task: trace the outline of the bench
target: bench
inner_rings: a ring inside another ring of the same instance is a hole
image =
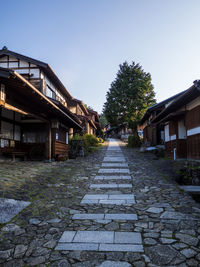
[[[25,152],[21,152],[23,151],[19,152],[21,151],[7,151],[2,153],[6,155],[11,155],[14,162],[15,160],[15,158],[18,157],[23,157],[25,162],[26,159],[27,161],[27,153]]]

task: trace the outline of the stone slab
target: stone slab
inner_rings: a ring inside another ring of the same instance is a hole
[[[111,176],[107,175],[109,176],[103,175],[101,176],[97,176],[93,179],[96,180],[131,180],[132,179],[131,176],[127,175],[128,176],[121,175],[123,176],[119,175],[121,176]]]
[[[123,205],[128,203],[124,200],[100,200],[99,203],[100,204],[116,205]]]
[[[59,242],[64,243],[62,242],[67,243],[73,242],[72,241],[76,233],[76,231],[65,231],[62,235],[59,241]]]
[[[129,251],[132,252],[143,252],[144,250],[143,251],[143,246],[141,245],[122,244],[100,244],[99,249],[99,251],[114,251],[129,252]]]
[[[198,194],[200,194],[200,186],[194,186],[188,185],[190,186],[180,186],[180,188],[189,193]]]
[[[82,204],[98,204],[99,202],[99,200],[95,200],[85,199],[86,200],[82,200],[81,203]]]
[[[78,231],[74,238],[73,242],[77,243],[81,243],[85,242],[86,243],[114,243],[114,231]]]
[[[99,245],[100,244],[90,243],[59,243],[55,248],[55,250],[66,250],[70,251],[74,250],[85,251],[98,251]]]
[[[125,162],[126,161],[124,157],[104,157],[103,162]]]
[[[109,195],[108,199],[117,200],[115,199],[126,200],[130,200],[134,199],[134,194],[117,194],[119,195],[112,194],[114,195]]]
[[[105,215],[103,214],[91,214],[86,213],[82,214],[74,214],[72,218],[72,219],[76,220],[74,219],[81,220],[100,220],[104,219]]]
[[[91,189],[95,189],[106,188],[104,189],[111,188],[132,188],[132,184],[91,184],[90,187]]]
[[[99,169],[98,173],[128,173],[129,175],[130,171],[129,169],[123,169],[119,168],[113,169],[115,168],[109,169],[104,169],[106,168],[102,169],[104,168],[100,169]]]
[[[126,163],[102,163],[102,167],[128,167],[128,164]]]
[[[30,205],[30,202],[21,201],[17,200],[11,199],[0,198],[0,223],[4,223],[8,222],[15,216],[25,208],[29,205]]]
[[[86,194],[83,198],[83,200],[87,200],[85,199],[89,200],[93,200],[108,199],[109,197],[109,195],[107,194]]]
[[[114,241],[114,243],[121,244],[119,243],[126,244],[142,244],[142,240],[141,235],[140,233],[128,232],[115,232]]]
[[[136,214],[105,214],[105,219],[112,220],[136,220],[138,219]]]
[[[107,213],[105,214],[101,213],[103,214],[85,213],[78,213],[73,215],[72,219],[77,220],[96,220],[98,222],[102,221],[104,222],[114,220],[119,220],[123,221],[132,220],[138,220],[138,219],[136,214],[107,214]]]

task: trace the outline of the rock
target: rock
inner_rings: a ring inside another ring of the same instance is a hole
[[[57,261],[50,265],[50,267],[69,267],[72,265],[70,264],[69,263],[66,259],[62,259],[62,260]]]
[[[33,218],[29,220],[29,223],[35,225],[37,225],[41,223],[41,221],[36,218]]]
[[[55,234],[60,232],[61,231],[57,228],[56,228],[53,227],[49,229],[49,234]]]
[[[80,260],[81,256],[81,251],[73,251],[68,254],[68,258],[77,259],[75,260]]]
[[[195,246],[197,245],[199,241],[198,238],[196,238],[192,236],[185,234],[181,234],[179,233],[175,235],[177,239],[178,238],[180,240],[182,240],[180,241],[189,245]]]
[[[178,243],[174,244],[171,246],[178,250],[180,250],[188,246],[184,243]]]
[[[148,247],[145,250],[146,254],[151,260],[153,264],[161,265],[166,265],[170,263],[177,255],[178,252],[174,249],[167,245],[156,245],[158,246]]]
[[[152,232],[148,232],[143,234],[145,238],[146,237],[153,238],[158,238],[159,237],[159,233]]]
[[[142,256],[144,259],[146,263],[150,263],[150,261],[149,257],[147,257],[144,253]]]
[[[14,258],[22,258],[24,255],[28,247],[29,246],[22,245],[18,245],[15,247]]]
[[[72,209],[70,209],[69,213],[72,215],[81,213],[81,211]]]
[[[20,227],[18,225],[14,224],[8,224],[2,228],[1,231],[6,232],[15,232],[15,231],[20,229]]]
[[[15,259],[10,261],[9,261],[5,263],[4,263],[3,267],[20,267],[25,266],[25,265],[22,259]]]
[[[184,219],[188,218],[188,216],[179,212],[167,211],[166,211],[159,217],[162,219],[166,219],[177,220]]]
[[[45,262],[45,257],[44,256],[40,256],[38,257],[32,257],[28,258],[27,263],[29,264],[27,265],[34,266]]]
[[[49,253],[49,250],[45,248],[41,247],[37,247],[32,254],[32,256],[37,257],[37,256],[41,256],[45,255]]]
[[[121,252],[110,252],[106,253],[106,259],[109,260],[121,260],[123,257],[123,253]]]
[[[113,231],[119,229],[119,226],[117,222],[112,222],[108,224],[105,226],[105,229],[111,231],[109,230]]]
[[[145,238],[144,241],[145,245],[153,245],[157,244],[157,241],[151,238]]]
[[[48,248],[54,248],[56,246],[57,242],[58,241],[56,241],[52,239],[53,240],[50,240],[43,245],[43,247]]]
[[[150,208],[146,210],[147,212],[152,213],[158,214],[159,213],[163,212],[163,208],[150,207]]]
[[[129,263],[120,261],[103,261],[105,262],[101,262],[103,263],[97,267],[131,267],[131,265]]]
[[[160,238],[161,243],[164,244],[171,244],[176,242],[176,240],[175,239],[165,238]]]
[[[128,251],[125,255],[125,260],[131,262],[129,263],[134,263],[136,261],[141,260],[142,257],[141,256],[139,253],[129,252]]]
[[[190,248],[186,249],[182,249],[184,250],[180,251],[181,255],[182,253],[186,258],[190,258],[196,255],[197,253],[197,252]]]
[[[47,220],[47,223],[58,223],[62,220],[61,219],[55,218],[53,219]]]
[[[63,258],[61,254],[59,252],[55,251],[53,251],[50,257],[51,262],[52,261],[61,260]]]
[[[13,249],[8,249],[10,250],[0,251],[0,260],[7,260],[11,255],[13,251]]]
[[[187,265],[190,266],[194,267],[199,266],[197,261],[194,259],[189,259],[191,260],[187,260]]]
[[[134,263],[134,267],[145,267],[146,266],[144,262],[142,261],[138,261]]]
[[[17,236],[21,235],[25,233],[25,229],[23,229],[19,228],[18,230],[17,228],[14,232],[15,236]]]

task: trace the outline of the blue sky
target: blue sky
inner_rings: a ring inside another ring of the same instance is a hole
[[[8,49],[49,63],[55,72],[71,94],[96,110],[101,112],[107,91],[115,78],[120,64],[126,61],[140,63],[145,71],[151,73],[157,101],[160,101],[190,87],[195,79],[200,79],[200,55],[199,51],[200,45],[200,0],[194,0],[67,0],[9,0],[1,2],[0,31],[0,48],[6,45]]]

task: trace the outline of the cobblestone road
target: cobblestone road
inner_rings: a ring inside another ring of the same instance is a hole
[[[19,199],[24,199],[23,192],[26,200],[32,202],[21,213],[1,228],[0,255],[0,266],[76,266],[99,266],[103,267],[114,266],[136,266],[140,267],[147,266],[151,267],[158,266],[200,266],[200,205],[193,200],[190,196],[183,192],[172,182],[160,173],[156,167],[142,155],[131,149],[126,148],[112,140],[109,147],[104,147],[96,153],[84,159],[78,159],[62,163],[48,164],[42,168],[42,172],[33,177],[34,183],[40,181],[31,193],[20,189],[14,194],[8,187],[8,192],[1,193],[1,197],[14,195]],[[23,171],[23,162],[18,164]]]

